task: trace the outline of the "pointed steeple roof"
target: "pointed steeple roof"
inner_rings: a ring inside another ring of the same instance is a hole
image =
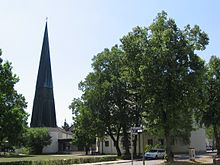
[[[36,86],[34,102],[33,107],[31,123],[31,127],[56,127],[56,118],[55,107],[53,91],[53,85],[51,67],[50,57],[49,42],[48,36],[47,21],[46,23],[45,30],[44,34],[43,43],[41,54],[39,67]]]
[[[46,23],[44,35],[42,50],[41,55],[39,68],[37,82],[36,86],[38,87],[42,87],[53,88],[52,76],[51,69],[50,55],[49,44],[48,36],[47,23]]]

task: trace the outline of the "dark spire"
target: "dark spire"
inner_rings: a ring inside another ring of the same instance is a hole
[[[46,23],[45,30],[44,34],[43,43],[41,54],[39,67],[36,86],[35,96],[34,100],[33,107],[31,122],[31,127],[56,127],[56,117],[54,100],[53,89],[52,75],[51,68],[50,56],[49,45],[48,34],[47,25],[47,21]]]

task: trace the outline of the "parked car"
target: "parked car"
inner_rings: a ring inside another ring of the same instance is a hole
[[[145,159],[157,159],[161,158],[164,159],[165,155],[165,150],[163,149],[153,149],[145,153]]]

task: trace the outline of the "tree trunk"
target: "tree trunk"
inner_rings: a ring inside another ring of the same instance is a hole
[[[35,146],[31,148],[32,151],[31,152],[35,154],[42,154],[43,148],[43,146]],[[5,149],[4,148],[4,150],[5,150]]]
[[[89,151],[89,147],[87,145],[85,148],[86,155],[88,155]]]
[[[118,141],[113,143],[115,143],[116,150],[117,152],[117,156],[121,156],[121,151],[119,146],[119,142]]]
[[[102,138],[102,155],[104,154],[103,147],[104,149],[103,145],[104,147],[104,143]]]
[[[216,143],[217,155],[219,155],[220,157],[220,141],[219,137],[217,138],[216,139]]]
[[[130,146],[129,148],[130,145],[129,140],[129,135],[127,131],[126,126],[124,126],[122,127],[123,135],[123,146],[125,150],[124,155],[126,156],[124,157],[130,156],[130,151],[129,150]]]
[[[212,145],[212,152],[215,148],[215,135],[213,130],[213,134]]]
[[[136,115],[135,120],[135,127],[140,127],[141,120],[141,116],[140,113],[141,109],[139,105],[136,105],[136,109],[134,110],[136,110],[135,117]],[[137,135],[135,135],[134,140],[133,146],[134,150],[134,156],[137,156]],[[138,134],[139,140],[139,152],[140,150],[140,134]],[[135,95],[135,101],[138,102],[138,97],[139,96]]]
[[[119,128],[116,139],[115,138],[111,131],[109,131],[107,132],[109,136],[110,136],[114,143],[116,148],[117,154],[119,156],[121,156],[121,151],[119,145],[119,141],[120,135],[119,137],[120,130]]]
[[[216,126],[216,125],[213,126],[214,132],[216,143],[217,155],[220,155],[220,132]]]
[[[174,157],[171,146],[171,139],[172,141],[169,130],[167,129],[165,129],[165,133],[166,147],[167,161],[169,162],[173,162],[174,158]]]
[[[133,144],[134,152],[133,151],[134,156],[137,156],[137,136],[136,134],[134,140]]]

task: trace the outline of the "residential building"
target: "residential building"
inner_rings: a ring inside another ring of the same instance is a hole
[[[191,143],[186,145],[181,139],[173,141],[172,150],[175,153],[188,153],[190,148],[195,148],[197,154],[198,153],[202,153],[206,152],[206,141],[205,130],[202,128],[200,128],[196,130],[191,132],[190,142]],[[141,133],[137,135],[137,154],[142,154],[146,145],[154,145],[159,144],[160,146],[164,146],[165,142],[165,140],[160,138],[153,137],[146,133]],[[117,152],[113,142],[110,136],[106,136],[103,141],[98,141],[97,145],[97,149],[100,153],[109,154],[116,154]],[[121,151],[123,151],[123,148],[121,143],[119,144]]]

